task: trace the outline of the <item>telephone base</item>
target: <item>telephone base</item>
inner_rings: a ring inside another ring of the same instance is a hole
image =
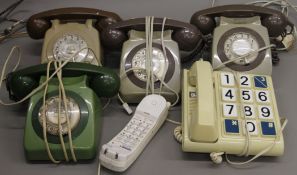
[[[77,161],[79,160],[93,159],[96,155],[98,145],[100,124],[101,108],[101,104],[96,94],[91,89],[86,86],[87,78],[85,75],[80,77],[72,78],[63,78],[63,81],[65,88],[67,98],[71,98],[78,104],[80,112],[80,118],[78,123],[72,130],[72,136],[73,146]],[[26,158],[29,160],[50,160],[47,153],[44,140],[42,126],[39,121],[38,117],[40,108],[42,105],[43,91],[41,91],[32,96],[29,103],[29,107],[27,115],[24,139],[24,145]],[[55,160],[65,160],[64,154],[62,148],[59,137],[59,135],[53,135],[47,132],[47,138],[50,150]],[[58,95],[57,79],[52,79],[49,83],[47,99]],[[67,133],[63,137],[69,160],[73,160],[71,156]],[[42,77],[40,83],[44,82],[44,77]],[[70,120],[73,116],[71,114]]]
[[[257,155],[262,152],[264,156],[281,156],[284,152],[284,140],[282,132],[282,126],[278,112],[272,80],[270,76],[218,71],[213,72],[209,62],[201,61],[196,61],[190,70],[184,70],[183,74],[182,105],[182,150],[186,152],[213,153],[211,152],[223,152],[227,154],[242,155]],[[215,99],[212,101],[206,101],[210,99]],[[208,106],[201,106],[206,103]],[[268,151],[266,149],[271,147]]]

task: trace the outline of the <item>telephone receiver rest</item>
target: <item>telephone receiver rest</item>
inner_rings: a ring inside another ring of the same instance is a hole
[[[62,21],[63,22],[85,22],[87,18],[88,19],[94,19],[98,21],[94,25],[96,29],[100,31],[104,28],[111,24],[118,22],[116,21],[121,21],[121,18],[116,14],[112,12],[105,11],[97,9],[89,8],[72,7],[68,8],[63,8],[50,10],[38,13],[32,16],[28,19],[27,26],[27,31],[30,37],[34,39],[39,39],[44,38],[44,36],[46,32],[51,26],[51,20],[58,19]]]
[[[120,84],[120,80],[118,76],[115,72],[110,69],[85,63],[72,63],[70,62],[62,68],[62,73],[63,77],[76,77],[84,75],[88,75],[88,86],[94,90],[98,97],[111,97],[117,94],[119,90]],[[40,76],[46,76],[47,68],[47,64],[41,64],[26,68],[14,72],[8,73],[6,81],[6,87],[9,93],[10,99],[16,101],[21,99],[28,95],[31,91],[38,87],[39,85]],[[53,63],[50,68],[50,76],[55,70]]]
[[[292,33],[294,26],[287,18],[284,14],[279,11],[269,8],[252,5],[224,5],[220,6],[214,7],[199,11],[193,14],[191,18],[190,23],[194,25],[205,35],[213,32],[216,25],[215,18],[221,16],[233,18],[244,18],[256,16],[260,16],[262,25],[266,27],[268,31],[270,37],[276,37],[282,34],[285,30],[286,26],[290,25]]]
[[[134,18],[136,19],[131,19],[123,21],[118,22],[109,26],[102,31],[101,36],[101,40],[103,45],[109,49],[114,50],[121,49],[122,45],[128,38],[128,33],[130,30],[145,31],[145,18]],[[197,46],[202,44],[202,37],[200,31],[194,26],[190,24],[175,20],[171,19],[166,19],[164,30],[173,30],[173,34],[172,38],[177,42],[180,49],[187,51],[192,51]],[[162,29],[163,18],[154,18],[154,22],[153,31],[161,31]]]

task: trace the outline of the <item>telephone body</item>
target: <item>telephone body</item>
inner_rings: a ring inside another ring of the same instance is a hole
[[[256,155],[272,144],[274,144],[272,148],[263,155],[270,156],[279,156],[283,154],[284,150],[284,142],[282,133],[280,129],[281,125],[271,77],[266,75],[261,75],[241,73],[236,73],[220,71],[213,71],[209,62],[203,61],[197,61],[192,66],[190,70],[183,70],[183,77],[182,102],[182,150],[188,152],[199,152],[203,153],[222,152],[229,154],[242,154],[247,144],[249,144],[245,153],[249,155]],[[249,133],[249,139],[247,143],[247,130]]]
[[[224,5],[203,10],[196,12],[191,18],[191,24],[196,25],[204,35],[212,34],[212,42],[211,61],[214,68],[220,66],[225,62],[242,56],[242,59],[236,60],[221,67],[221,71],[235,71],[258,74],[271,75],[272,71],[272,63],[276,63],[279,58],[276,58],[272,55],[270,47],[258,52],[253,52],[272,44],[270,40],[275,41],[276,37],[287,35],[288,33],[286,28],[289,26],[292,34],[294,26],[281,12],[268,8],[251,5]]]
[[[91,159],[95,157],[98,146],[98,141],[100,133],[101,104],[99,97],[111,97],[118,93],[119,87],[119,78],[116,73],[106,68],[84,63],[74,63],[70,62],[62,69],[63,77],[63,83],[66,93],[66,100],[68,111],[70,125],[67,125],[65,112],[65,108],[61,106],[61,120],[62,134],[64,139],[67,152],[70,152],[69,147],[68,127],[71,127],[73,145],[77,160]],[[52,78],[48,84],[48,89],[46,97],[45,106],[43,106],[43,99],[44,89],[40,90],[30,98],[25,127],[24,142],[25,153],[28,160],[49,160],[45,144],[43,133],[43,127],[42,123],[45,118],[47,124],[46,128],[47,138],[52,155],[57,160],[65,160],[61,145],[59,138],[58,123],[58,112],[59,96],[58,88],[59,82],[57,78]],[[47,64],[41,64],[13,72],[8,75],[6,85],[10,95],[10,99],[17,101],[25,97],[34,89],[46,81],[46,76]],[[50,73],[55,71],[53,64],[50,69]],[[45,109],[45,115],[42,113],[44,107]]]
[[[72,59],[75,62],[84,62],[96,65],[102,65],[103,61],[102,54],[103,50],[100,41],[100,36],[99,32],[105,27],[118,21],[122,19],[115,13],[89,8],[71,8],[64,8],[45,11],[34,15],[29,18],[27,25],[27,30],[30,37],[34,39],[39,39],[44,38],[41,61],[41,63],[45,63],[51,60],[64,60],[73,56],[79,51],[82,52]]]
[[[102,44],[111,49],[122,49],[120,68],[120,75],[123,76],[121,83],[120,94],[125,101],[131,103],[138,103],[142,100],[146,93],[146,85],[147,79],[145,59],[146,59],[146,43],[145,18],[137,18],[119,22],[104,29],[102,33]],[[154,18],[152,53],[153,71],[154,75],[157,75],[154,82],[154,88],[156,92],[159,92],[161,83],[159,78],[164,76],[164,82],[173,90],[178,93],[180,92],[180,69],[181,65],[180,50],[191,51],[198,45],[202,45],[201,33],[192,25],[171,19],[166,19],[164,27],[163,39],[166,52],[166,58],[163,52],[161,42],[162,18]],[[162,91],[160,94],[165,97],[167,101],[172,102],[176,101],[176,95],[174,92],[163,86]],[[139,68],[143,68],[143,70],[136,70],[128,71],[134,68]]]

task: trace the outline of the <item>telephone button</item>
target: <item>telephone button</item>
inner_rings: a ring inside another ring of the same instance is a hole
[[[276,135],[275,125],[274,122],[269,122],[261,121],[262,134],[265,135]]]
[[[268,86],[267,85],[267,81],[265,76],[256,76],[255,75],[254,80],[255,87],[260,88],[267,88]]]
[[[232,73],[223,72],[222,74],[221,72],[221,82],[222,86],[233,86],[235,85],[234,76]]]
[[[237,105],[234,103],[223,103],[223,112],[225,117],[233,117],[233,118],[238,116],[238,114]]]
[[[258,135],[258,129],[256,120],[250,120],[246,121],[246,123],[247,129],[250,135]],[[245,134],[245,129],[243,129],[243,130]]]
[[[236,101],[236,89],[234,88],[222,88],[222,99],[225,101],[234,101],[232,102]]]
[[[251,80],[249,75],[243,75],[243,74],[239,76],[240,84],[241,87],[246,87],[250,88],[251,86]]]
[[[261,90],[256,90],[256,98],[257,102],[262,103],[269,103],[270,101],[269,94],[270,96],[269,91],[263,90],[259,91]]]
[[[255,108],[253,105],[243,105],[243,109],[244,117],[247,118],[255,118],[256,115]]]
[[[239,133],[239,122],[238,120],[226,119],[225,120],[225,129],[227,133]]]
[[[271,106],[259,106],[258,108],[259,118],[262,119],[273,119],[273,112]]]

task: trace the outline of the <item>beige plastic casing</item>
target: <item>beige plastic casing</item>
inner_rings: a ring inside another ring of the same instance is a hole
[[[215,72],[214,71],[211,76],[205,75],[213,72],[210,63],[202,61],[196,61],[190,70],[183,70],[182,103],[182,131],[183,135],[182,142],[182,150],[186,152],[198,152],[203,153],[220,152],[224,152],[228,154],[241,154],[244,149],[246,142],[246,136],[242,133],[239,135],[226,134],[223,125],[223,118],[221,102],[220,89],[218,85],[220,82],[220,71]],[[282,133],[279,133],[281,125],[275,98],[272,81],[270,76],[266,76],[268,85],[268,90],[270,93],[271,102],[274,113],[274,117],[276,136],[261,136],[261,134],[255,137],[251,136],[249,150],[249,155],[256,155],[275,142],[275,144],[272,149],[265,153],[266,156],[279,156],[283,154],[284,150],[284,142]],[[191,128],[193,125],[192,121],[201,121],[200,117],[202,117],[209,123],[213,123],[215,131],[211,132],[207,130]],[[214,95],[215,99],[213,104],[207,104],[203,105],[203,112],[199,110],[200,105],[197,103],[207,103],[204,100],[205,96],[213,96],[212,92],[216,94]],[[203,137],[215,138],[215,133],[218,133],[217,138],[215,141],[208,139],[204,141],[198,138],[192,138],[193,134],[190,132],[202,132]],[[191,77],[191,70],[201,70],[196,77]],[[189,98],[189,95],[193,92],[197,92],[195,98]],[[212,84],[213,89],[207,89],[203,86],[209,87],[210,84],[205,85],[204,82]],[[196,81],[202,84],[193,84],[193,78],[197,79]],[[199,116],[195,115],[197,110],[199,111]],[[210,76],[212,80],[207,80]],[[242,125],[243,124],[239,125],[242,130]],[[205,72],[204,74],[200,72]]]
[[[234,28],[241,27],[247,28],[252,30],[258,33],[262,38],[264,40],[265,46],[269,46],[270,44],[267,28],[261,25],[261,22],[260,17],[256,16],[255,17],[249,18],[232,18],[220,17],[220,24],[219,26],[215,28],[213,35],[212,52],[212,64],[214,68],[215,68],[223,63],[222,62],[219,57],[218,54],[218,49],[225,49],[223,48],[218,48],[218,43],[223,34],[229,30]],[[262,62],[262,63],[253,69],[248,71],[243,71],[246,73],[256,74],[267,75],[271,75],[272,73],[272,69],[271,48],[264,50],[265,54],[264,58]],[[231,71],[233,70],[225,66],[219,69],[222,71]]]
[[[120,93],[122,97],[126,102],[131,103],[138,103],[142,100],[146,93],[146,89],[140,87],[136,85],[127,78],[125,71],[125,66],[128,54],[130,53],[133,48],[146,42],[145,37],[145,32],[133,30],[129,31],[129,39],[123,45],[122,50],[120,70],[120,74],[122,78],[121,81]],[[179,49],[177,43],[171,39],[172,30],[165,30],[164,33],[164,44],[171,53],[173,57],[175,65],[174,70],[173,76],[167,83],[168,86],[178,93],[180,92],[180,72],[181,70]],[[168,101],[172,103],[177,99],[176,94],[171,91],[163,85],[162,91],[160,94]],[[161,44],[161,32],[156,31],[153,35],[153,43]],[[155,93],[159,93],[159,88],[155,88]],[[133,73],[132,71],[129,73]]]
[[[86,24],[68,22],[70,23],[62,23],[61,24],[59,20],[52,20],[52,27],[46,32],[43,44],[42,52],[41,63],[46,63],[50,60],[54,60],[53,48],[56,41],[60,38],[67,34],[72,34],[77,35],[83,38],[86,42],[88,46],[94,53],[97,59],[96,60],[92,62],[92,64],[97,65],[101,65],[103,60],[102,57],[102,52],[99,35],[99,31],[94,28],[92,23],[93,23],[91,19],[87,19],[85,23]]]

